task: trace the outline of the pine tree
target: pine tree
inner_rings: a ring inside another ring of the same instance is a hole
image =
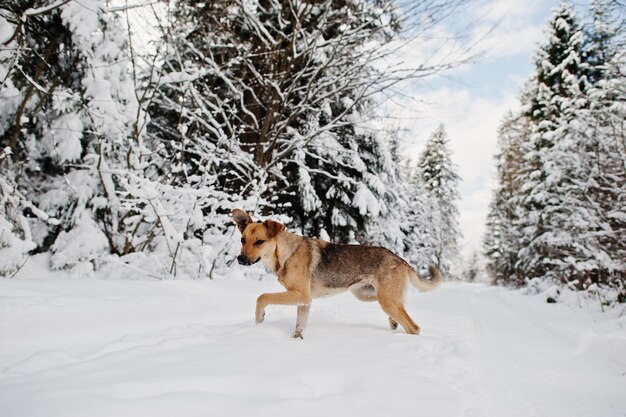
[[[626,35],[624,21],[617,20],[617,6],[613,1],[597,0],[592,3],[593,19],[588,30],[589,41],[586,49],[588,56],[590,77],[593,83],[589,91],[590,106],[581,115],[581,130],[578,135],[585,164],[582,169],[585,189],[585,204],[596,219],[595,228],[587,233],[588,244],[600,249],[585,265],[585,286],[592,282],[618,289],[622,301],[626,299],[626,290],[624,283],[626,272],[626,244],[623,239],[626,232],[626,171],[624,163],[626,159],[626,150],[624,139],[626,135],[626,55],[624,51]]]
[[[459,240],[461,236],[460,227],[458,222],[459,212],[456,204],[459,197],[458,185],[460,178],[456,172],[456,168],[453,163],[444,126],[442,124],[431,135],[422,154],[419,159],[418,168],[419,175],[432,205],[429,222],[434,225],[435,239],[435,251],[434,256],[436,264],[444,273],[450,274],[458,262],[459,246]]]
[[[620,237],[626,229],[624,219],[625,176],[623,162],[626,158],[623,145],[624,119],[624,78],[616,68],[623,66],[617,46],[618,31],[609,29],[607,14],[595,12],[593,29],[586,30],[591,41],[587,42],[570,6],[562,4],[555,12],[549,24],[546,43],[540,46],[536,56],[536,72],[529,81],[521,97],[523,114],[507,118],[500,129],[500,152],[498,156],[498,184],[490,208],[485,245],[489,271],[499,283],[522,285],[530,279],[544,279],[584,289],[593,284],[610,286],[619,290],[618,298],[624,299],[624,246]]]
[[[437,256],[439,245],[439,240],[437,224],[433,220],[433,216],[436,210],[436,202],[430,195],[423,182],[419,168],[407,165],[404,174],[406,184],[404,193],[407,201],[402,211],[400,224],[404,235],[404,256],[411,264],[422,272],[426,271],[428,266],[437,263]]]
[[[563,200],[567,198],[567,190],[573,188],[569,177],[577,162],[576,151],[562,135],[569,121],[573,121],[580,110],[588,106],[586,94],[588,83],[586,75],[588,67],[583,56],[583,32],[570,5],[562,3],[553,14],[546,31],[546,42],[540,46],[535,58],[536,73],[531,82],[530,101],[527,114],[531,124],[531,139],[523,145],[526,161],[518,181],[523,184],[521,192],[517,197],[520,214],[521,249],[519,255],[519,263],[523,276],[529,279],[539,277],[559,281],[565,277],[560,260],[566,257],[569,250],[567,242],[570,236],[564,232],[562,220],[574,214],[570,202]]]
[[[480,279],[481,273],[480,257],[477,251],[473,251],[471,256],[467,263],[467,265],[464,269],[464,280],[468,282],[476,282]]]
[[[28,259],[28,255],[31,250],[35,249],[36,245],[33,240],[32,233],[28,220],[21,212],[24,205],[28,205],[31,202],[17,188],[15,181],[15,177],[0,174],[0,277],[13,274],[18,271],[21,265]],[[9,163],[10,153],[10,148],[8,147],[0,152],[0,164]]]
[[[484,249],[487,260],[486,267],[494,283],[515,285],[520,286],[524,284],[524,278],[517,267],[520,244],[519,213],[514,201],[521,191],[522,184],[518,177],[523,167],[522,145],[529,139],[529,119],[523,114],[514,114],[510,112],[505,115],[499,130],[498,151],[496,155],[497,183],[489,208],[484,239]]]
[[[592,0],[590,7],[592,16],[592,20],[587,26],[585,33],[587,41],[585,47],[586,60],[589,65],[588,75],[587,77],[591,84],[595,85],[599,82],[612,78],[614,74],[609,74],[611,63],[614,63],[620,50],[625,45],[621,44],[620,24],[614,16],[618,15],[618,6],[613,0]]]

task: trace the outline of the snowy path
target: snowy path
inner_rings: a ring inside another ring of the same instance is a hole
[[[276,281],[167,281],[39,280],[0,280],[0,415],[7,417],[251,416],[435,416],[554,417],[626,416],[626,319],[616,311],[602,314],[590,309],[547,304],[539,297],[530,297],[500,289],[460,284],[446,284],[434,293],[408,293],[407,309],[423,329],[419,337],[387,329],[386,318],[375,303],[361,303],[348,294],[315,301],[304,341],[289,338],[295,321],[295,307],[270,307],[264,324],[255,327],[252,316],[255,299],[261,292],[279,290]]]

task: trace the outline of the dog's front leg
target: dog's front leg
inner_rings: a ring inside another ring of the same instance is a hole
[[[256,305],[256,323],[259,324],[263,322],[265,315],[265,306],[272,304],[295,305],[304,305],[310,303],[310,299],[306,295],[299,291],[295,290],[287,290],[289,291],[278,293],[265,293],[258,297]]]
[[[262,295],[258,297],[256,305],[255,317],[255,321],[257,325],[262,323],[264,321],[265,315],[265,306],[262,301],[262,297],[267,294],[262,294]]]
[[[298,305],[297,310],[297,318],[296,327],[294,332],[292,336],[295,338],[303,339],[302,333],[307,322],[311,304],[304,305]]]

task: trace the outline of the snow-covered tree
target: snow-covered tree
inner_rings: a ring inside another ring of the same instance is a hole
[[[176,6],[173,35],[168,39],[173,45],[166,59],[160,84],[150,108],[149,140],[173,169],[165,174],[173,182],[190,185],[205,172],[215,173],[215,187],[243,198],[257,193],[271,203],[258,209],[263,213],[280,212],[288,215],[304,233],[327,236],[336,241],[365,240],[365,231],[385,222],[388,202],[394,199],[392,173],[382,161],[388,159],[388,148],[373,132],[361,132],[357,126],[363,115],[370,111],[370,96],[397,81],[402,72],[386,73],[374,65],[390,52],[383,46],[395,37],[400,25],[397,5],[391,0],[331,1],[322,3],[262,1],[242,2],[234,0],[220,3],[179,1]],[[431,10],[435,2],[425,2],[412,12]]]
[[[584,165],[581,169],[585,190],[584,203],[595,220],[594,228],[585,235],[589,245],[599,249],[596,256],[589,256],[584,269],[587,282],[606,284],[618,289],[623,301],[626,297],[624,282],[626,275],[626,244],[624,238],[626,231],[626,69],[626,26],[622,9],[621,21],[616,3],[608,0],[597,0],[592,3],[593,19],[588,28],[589,41],[586,49],[588,56],[590,78],[593,82],[588,94],[590,105],[581,115],[580,124],[584,131],[578,133]]]
[[[593,284],[610,286],[617,289],[620,297],[624,300],[624,248],[622,235],[626,229],[624,203],[626,190],[624,132],[624,96],[623,56],[616,47],[621,35],[616,28],[610,29],[606,15],[596,11],[587,41],[572,9],[566,4],[561,4],[549,22],[545,42],[540,46],[536,56],[536,72],[529,81],[521,97],[523,111],[520,116],[507,117],[500,130],[500,152],[498,156],[498,186],[495,191],[489,216],[485,246],[489,271],[497,282],[520,285],[535,277],[584,289]]]
[[[586,37],[585,48],[586,60],[589,64],[588,73],[588,80],[594,85],[604,80],[611,79],[616,73],[608,74],[616,68],[613,67],[619,59],[619,55],[623,55],[623,47],[626,46],[624,29],[624,17],[619,18],[620,12],[620,5],[613,0],[592,0],[590,5],[592,20],[587,23],[585,33]],[[621,9],[626,9],[622,5]],[[626,11],[622,10],[622,13],[626,13]]]
[[[439,245],[437,223],[433,219],[437,206],[436,200],[431,197],[423,181],[418,167],[413,167],[409,165],[404,173],[406,184],[404,194],[407,204],[403,207],[400,224],[404,235],[404,257],[415,267],[425,271],[427,266],[436,264]]]
[[[33,241],[31,229],[27,218],[22,214],[22,210],[26,208],[34,208],[27,197],[18,191],[14,176],[10,176],[0,175],[0,277],[15,273],[28,258],[28,253],[37,246]],[[8,159],[12,150],[8,147],[0,152],[0,164],[8,164]]]
[[[31,240],[37,245],[36,251],[50,251],[53,268],[67,268],[87,261],[97,266],[110,252],[120,256],[148,249],[169,255],[156,258],[154,271],[176,274],[177,265],[184,264],[196,274],[210,269],[225,241],[229,204],[234,198],[217,183],[214,165],[207,163],[183,181],[177,180],[187,173],[153,136],[146,137],[144,129],[156,86],[167,82],[157,63],[159,56],[144,56],[151,64],[143,67],[133,51],[127,23],[123,19],[124,6],[115,8],[105,0],[57,2],[10,2],[0,8],[3,21],[12,33],[2,42],[9,47],[0,51],[0,70],[3,82],[0,94],[3,98],[0,122],[0,148],[7,146],[10,151],[0,161],[4,216],[12,225],[13,235],[23,237],[26,247]],[[252,204],[237,198],[238,203],[248,206]]]
[[[434,262],[443,272],[449,274],[459,262],[459,241],[461,237],[459,222],[459,212],[457,206],[459,195],[458,185],[460,178],[456,172],[456,167],[452,160],[452,154],[448,144],[447,134],[442,123],[431,135],[418,161],[418,173],[431,204],[428,222],[433,225],[435,239]]]
[[[260,208],[266,214],[276,209],[291,216],[297,225],[316,234],[323,229],[333,238],[348,239],[349,232],[364,228],[364,217],[354,216],[361,211],[353,204],[358,187],[367,185],[361,179],[365,165],[358,163],[360,141],[349,118],[363,105],[369,73],[367,58],[376,52],[366,50],[365,40],[383,39],[393,23],[385,24],[395,19],[391,3],[385,2],[380,9],[370,9],[358,2],[329,2],[320,7],[309,3],[249,2],[236,1],[199,3],[183,1],[177,2],[174,45],[164,67],[164,75],[152,107],[151,140],[163,144],[161,153],[173,168],[167,175],[182,184],[189,184],[203,172],[215,172],[219,189],[244,197],[256,193],[272,198],[272,208]]]
[[[464,270],[463,279],[468,282],[477,282],[481,278],[482,272],[481,259],[478,251],[473,251],[471,255],[463,269]]]
[[[519,176],[523,167],[522,145],[528,140],[530,127],[528,118],[521,114],[514,114],[509,112],[505,116],[498,133],[498,152],[496,156],[497,182],[489,208],[484,239],[484,250],[487,261],[486,268],[493,282],[518,285],[523,285],[524,279],[517,266],[520,241],[519,212],[514,202],[521,191],[522,184],[519,180]]]
[[[130,151],[134,145],[129,139],[132,123],[140,112],[137,105],[133,81],[129,70],[125,28],[118,16],[109,12],[107,3],[102,0],[87,0],[83,2],[10,2],[2,7],[2,18],[14,33],[3,43],[8,47],[0,59],[4,79],[2,93],[11,96],[8,111],[3,112],[0,147],[8,146],[13,154],[3,163],[6,176],[17,170],[20,174],[14,176],[17,188],[31,203],[22,202],[38,209],[29,209],[32,237],[40,251],[52,250],[52,267],[61,268],[71,266],[79,262],[92,261],[115,246],[113,228],[118,228],[119,188],[112,171],[127,167]]]
[[[577,158],[576,151],[562,135],[567,124],[575,119],[579,111],[588,106],[586,92],[588,88],[587,67],[583,54],[583,32],[570,5],[562,3],[555,11],[545,32],[546,40],[538,49],[535,59],[536,72],[530,83],[530,103],[526,112],[531,122],[531,138],[523,144],[526,161],[518,179],[523,184],[521,192],[517,197],[522,241],[519,259],[520,268],[525,278],[542,277],[558,281],[563,277],[560,260],[566,257],[568,237],[559,219],[574,214],[569,211],[571,203],[562,199],[567,198],[566,189],[571,182],[569,177]]]

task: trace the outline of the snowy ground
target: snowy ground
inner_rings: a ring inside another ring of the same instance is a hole
[[[464,416],[525,417],[626,416],[626,316],[619,317],[621,308],[601,314],[594,306],[579,307],[545,303],[544,298],[476,285],[447,283],[433,293],[408,293],[407,309],[423,330],[419,337],[388,329],[386,317],[375,303],[361,303],[348,294],[315,301],[304,341],[290,338],[295,322],[295,307],[269,306],[265,322],[255,327],[253,320],[254,301],[261,292],[281,290],[278,282],[239,279],[156,281],[77,279],[25,271],[12,280],[0,279],[0,414],[4,417],[40,417],[273,416]]]

